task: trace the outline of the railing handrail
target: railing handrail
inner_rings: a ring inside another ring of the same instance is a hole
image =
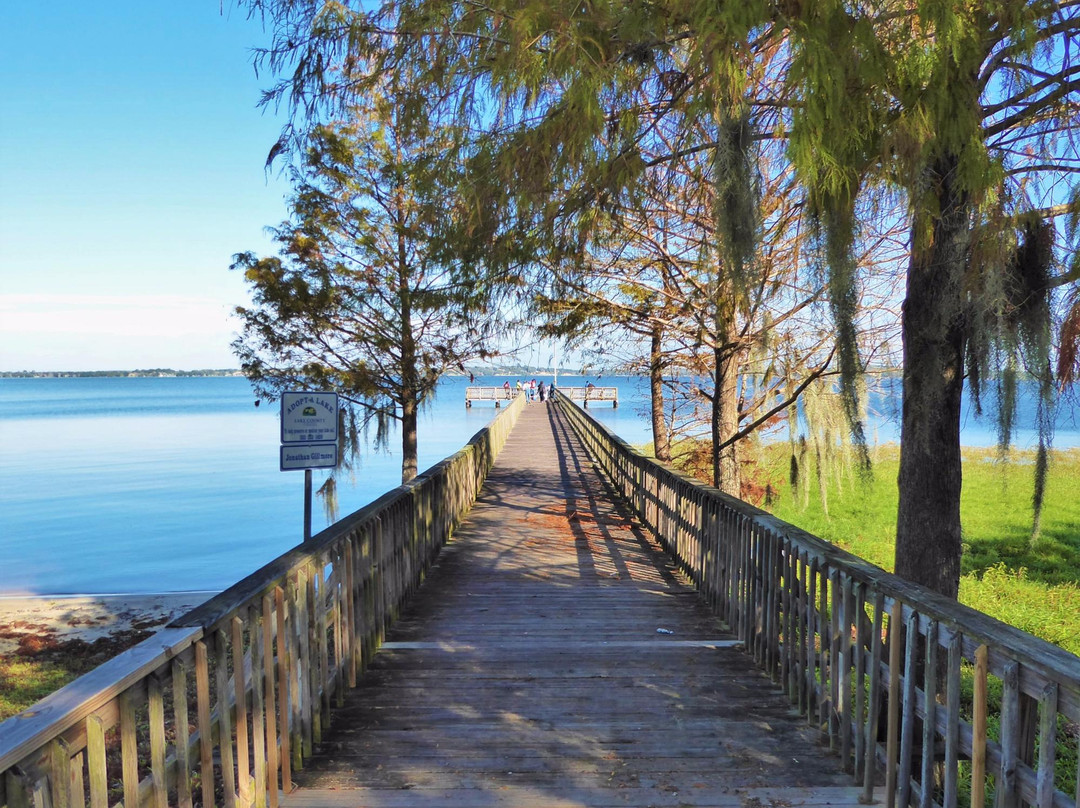
[[[1057,808],[1075,805],[1075,797],[1054,786],[1055,715],[1080,724],[1080,657],[969,607],[893,575],[809,533],[643,455],[561,394],[556,400],[613,486],[739,636],[760,665],[782,684],[809,718],[819,709],[830,741],[869,791],[877,763],[884,763],[887,781],[901,800],[934,805],[935,746],[945,744],[946,789],[957,786],[957,761],[967,753],[985,777],[971,776],[971,789],[984,788],[987,773],[1003,786],[1002,807],[1022,802]],[[977,704],[970,724],[959,711],[960,670],[965,661],[974,667],[977,692],[991,674],[1002,681],[1001,740],[986,739],[988,701]],[[878,698],[889,703],[890,743],[883,746],[871,730],[880,719]],[[956,791],[946,794],[945,805],[955,805]],[[1080,774],[1070,774],[1080,794]],[[912,734],[930,732],[919,741]]]
[[[689,486],[702,495],[721,501],[725,506],[758,524],[783,534],[814,553],[817,558],[847,572],[854,580],[880,588],[889,597],[918,601],[923,616],[964,627],[964,631],[984,641],[1001,641],[1003,654],[1022,662],[1022,655],[1013,653],[1013,648],[1022,648],[1030,660],[1060,673],[1061,682],[1074,688],[1080,697],[1080,657],[1064,649],[969,606],[899,577],[823,539],[746,502],[723,492],[654,458],[649,457],[614,433],[607,425],[575,407],[575,411],[588,418],[592,426],[623,451],[659,468],[682,484]]]
[[[7,770],[53,738],[65,732],[136,682],[161,666],[163,662],[178,655],[204,635],[201,628],[164,628],[145,640],[107,661],[39,701],[30,708],[0,723],[0,772]]]
[[[116,699],[177,659],[191,655],[193,647],[218,631],[228,630],[228,621],[255,609],[261,598],[285,586],[290,577],[309,567],[321,567],[319,562],[333,552],[344,558],[340,545],[356,536],[358,530],[411,506],[414,520],[422,509],[428,518],[438,491],[452,470],[465,469],[464,481],[472,480],[466,502],[458,492],[444,492],[458,512],[443,512],[443,542],[474,500],[478,489],[524,406],[524,396],[518,397],[459,451],[437,463],[410,482],[393,489],[299,545],[291,549],[201,605],[174,620],[162,630],[0,724],[0,805],[12,805],[12,794],[5,795],[5,772],[29,760],[49,757],[49,746],[72,732],[83,738],[79,724],[108,706],[110,716],[117,712]],[[388,561],[401,567],[400,573],[414,577],[423,575],[424,557],[411,561],[400,553]],[[344,599],[344,595],[322,595],[322,606],[338,610],[329,617],[341,621],[341,603],[326,598]],[[25,788],[67,788],[52,782],[55,771],[47,785],[27,776]],[[349,662],[338,649],[334,663],[340,667]],[[246,699],[251,699],[252,681],[245,681]],[[381,611],[394,610],[394,603],[380,607]],[[427,544],[418,550],[421,555],[431,551]],[[430,544],[433,537],[412,537]],[[160,786],[135,783],[141,789]],[[275,634],[274,640],[280,645],[284,638]],[[426,505],[417,501],[429,496]],[[405,581],[404,589],[416,583]],[[320,594],[325,583],[318,582]],[[77,746],[85,746],[85,738]]]
[[[618,387],[614,386],[602,386],[594,385],[593,387],[583,386],[566,386],[556,387],[557,391],[562,393],[572,399],[576,396],[583,395],[588,395],[590,398],[594,396],[617,396],[618,392]]]
[[[308,541],[292,548],[226,589],[172,621],[169,627],[200,627],[208,632],[214,629],[224,616],[234,611],[244,603],[261,596],[284,577],[304,567],[356,526],[369,520],[407,495],[423,481],[420,476],[409,482],[389,490],[371,502],[317,533]]]

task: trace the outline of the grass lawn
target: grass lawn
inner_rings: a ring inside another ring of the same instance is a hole
[[[26,709],[36,702],[149,636],[150,630],[130,628],[119,630],[90,642],[80,639],[58,640],[47,632],[19,633],[22,639],[14,652],[0,654],[0,721]]]
[[[1008,463],[998,462],[996,449],[965,449],[961,509],[964,548],[960,601],[1080,655],[1080,450],[1055,451],[1053,456],[1040,536],[1033,544],[1029,542],[1032,520],[1033,454],[1013,452]],[[892,445],[875,449],[873,480],[866,485],[849,475],[828,485],[828,515],[823,511],[814,479],[806,505],[791,492],[786,480],[787,457],[785,445],[770,462],[769,476],[778,494],[767,508],[779,517],[836,544],[885,569],[892,570],[897,499],[898,448]]]
[[[2,656],[0,660],[0,721],[21,711],[63,686],[76,677],[78,673],[60,664],[29,659],[23,659],[13,656]]]

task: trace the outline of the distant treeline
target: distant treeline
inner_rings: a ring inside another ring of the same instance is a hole
[[[33,371],[0,371],[0,378],[88,378],[111,377],[215,377],[242,376],[241,371],[234,369],[211,369],[177,370],[169,368],[155,368],[151,369],[85,371],[55,371],[51,372]]]

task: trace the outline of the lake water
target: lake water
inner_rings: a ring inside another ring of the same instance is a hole
[[[256,408],[248,383],[243,378],[80,378],[72,379],[0,379],[0,594],[128,593],[222,589],[298,543],[302,535],[303,473],[278,471],[279,424],[276,404]],[[436,398],[422,413],[419,426],[420,466],[423,470],[455,451],[498,412],[488,403],[464,408],[465,377],[444,378]],[[366,452],[356,473],[339,481],[339,497],[342,515],[363,505],[400,482],[400,459],[394,437],[392,453]],[[589,410],[633,445],[651,440],[644,412],[648,392],[644,379],[606,378],[593,381],[620,387],[620,408],[597,406]],[[1080,446],[1076,414],[1071,409],[1059,418],[1057,446]],[[994,427],[966,417],[964,439],[969,445],[993,445]],[[875,409],[883,412],[872,431],[881,440],[894,440],[896,432],[886,407],[894,396],[875,399]],[[326,519],[316,500],[313,531],[326,527]],[[559,376],[562,387],[585,384],[581,377]],[[499,386],[506,378],[477,378],[476,383]],[[1018,434],[1019,446],[1030,442],[1031,432]],[[326,475],[315,471],[316,487]]]
[[[297,544],[302,539],[303,473],[278,471],[279,427],[277,404],[255,407],[251,388],[243,378],[69,378],[61,379],[0,379],[0,594],[123,593],[222,589]],[[490,403],[464,408],[465,377],[447,377],[436,398],[420,415],[420,469],[425,469],[459,449],[498,412]],[[349,513],[400,483],[400,455],[395,434],[391,453],[366,452],[356,473],[339,479],[340,513]],[[622,380],[624,408],[606,411],[608,423],[639,443],[647,439],[626,401],[638,386],[635,380]],[[315,533],[328,524],[317,499],[312,520]],[[476,379],[478,384],[501,385],[506,378]],[[327,475],[315,471],[316,488]]]

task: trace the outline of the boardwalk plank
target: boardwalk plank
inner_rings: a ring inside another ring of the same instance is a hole
[[[342,708],[336,710],[313,759],[295,776],[300,789],[283,798],[283,806],[367,806],[385,808],[518,806],[783,806],[857,805],[859,793],[815,732],[796,716],[783,692],[756,668],[735,637],[705,606],[654,542],[613,503],[579,443],[553,408],[534,404],[521,416],[476,505]]]
[[[400,790],[359,789],[350,791],[296,792],[288,803],[297,808],[425,808],[516,808],[614,808],[820,808],[857,808],[859,790],[853,787],[832,787],[816,789],[789,788],[725,790],[694,788],[692,784],[686,789],[619,788],[601,789],[564,787],[546,789],[523,786],[508,786],[499,789],[483,788]]]

